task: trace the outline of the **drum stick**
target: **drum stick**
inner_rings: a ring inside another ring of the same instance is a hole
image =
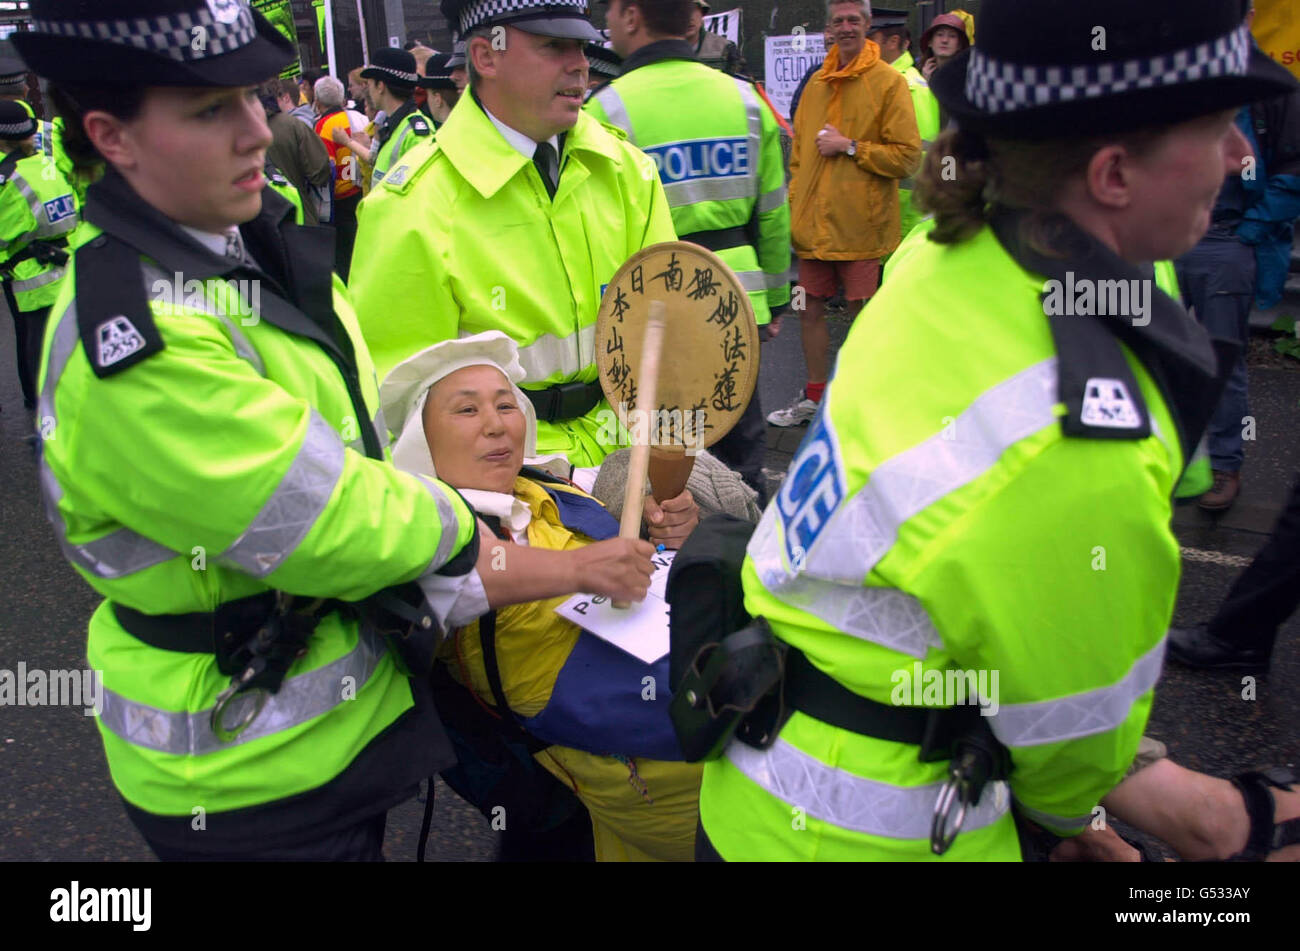
[[[661,301],[650,301],[639,371],[637,378],[637,416],[632,445],[620,527],[620,538],[639,538],[640,532],[648,467],[653,414],[656,404],[659,367],[665,323],[665,304]],[[627,608],[631,602],[613,601],[614,608]]]

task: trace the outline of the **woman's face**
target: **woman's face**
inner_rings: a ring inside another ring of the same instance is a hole
[[[180,224],[215,233],[252,219],[260,212],[265,152],[272,139],[255,86],[234,88],[153,88],[148,91],[139,115],[126,123],[114,119],[107,139],[96,140],[97,146],[146,201]],[[87,118],[88,126],[105,113],[91,113]]]
[[[960,35],[956,29],[946,26],[939,26],[931,37],[931,48],[938,57],[950,57],[956,54],[960,49],[961,39]]]
[[[1252,155],[1251,147],[1234,122],[1236,110],[1228,110],[1174,126],[1150,151],[1132,161],[1128,192],[1131,200],[1127,231],[1122,237],[1127,260],[1146,261],[1174,259],[1196,245],[1209,228],[1212,209],[1226,176],[1243,174],[1243,160]]]
[[[510,494],[523,461],[526,418],[504,374],[494,366],[473,366],[460,369],[439,381],[430,391],[422,419],[437,477],[455,487],[485,490]]]

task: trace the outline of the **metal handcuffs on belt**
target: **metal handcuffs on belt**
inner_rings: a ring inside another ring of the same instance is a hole
[[[257,719],[271,694],[278,692],[290,666],[307,651],[307,641],[319,620],[316,612],[325,600],[318,599],[306,605],[303,612],[290,612],[293,596],[276,591],[274,609],[257,630],[233,655],[238,667],[227,688],[218,695],[210,717],[210,726],[217,739],[224,743],[232,742]],[[232,724],[227,724],[227,715],[233,711],[237,712],[237,720]],[[242,701],[242,710],[235,706]]]

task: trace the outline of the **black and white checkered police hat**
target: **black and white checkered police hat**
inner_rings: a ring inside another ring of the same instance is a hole
[[[36,120],[32,116],[19,102],[10,100],[0,100],[0,141],[20,141],[35,135],[37,128]]]
[[[934,72],[929,86],[961,128],[1001,138],[1041,139],[1120,133],[1157,125],[1177,123],[1295,90],[1297,81],[1253,44],[1245,19],[1247,4],[1241,0],[1033,0],[984,0],[980,7],[976,43]]]
[[[450,65],[451,53],[436,52],[428,57],[424,65],[424,74],[420,80],[420,85],[427,89],[442,89],[446,90],[455,89],[456,87],[451,75],[452,69]]]
[[[275,76],[297,55],[292,43],[244,0],[30,0],[31,30],[14,34],[14,44],[31,70],[56,83],[76,83],[219,87],[253,85]]]
[[[589,73],[593,76],[599,76],[611,79],[621,75],[621,66],[622,60],[615,51],[599,43],[587,43],[585,53],[589,63]]]
[[[409,51],[386,47],[375,50],[371,57],[371,62],[361,71],[360,76],[364,78],[370,78],[408,87],[415,87],[420,79],[414,55]]]
[[[27,79],[28,69],[12,45],[8,40],[0,40],[0,85],[7,85],[19,83]]]
[[[600,42],[604,39],[591,23],[588,0],[441,0],[440,9],[452,27],[457,39],[464,40],[473,29],[486,26],[508,25],[533,34]]]

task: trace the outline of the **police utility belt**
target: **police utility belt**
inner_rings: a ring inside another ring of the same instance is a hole
[[[957,836],[968,810],[977,804],[987,784],[1008,777],[1011,758],[975,705],[946,708],[907,707],[881,703],[856,694],[814,666],[800,650],[777,639],[765,618],[758,617],[741,630],[700,648],[674,692],[670,712],[687,761],[718,758],[731,738],[761,750],[770,748],[795,709],[824,723],[866,736],[918,746],[918,759],[923,762],[950,761],[949,777],[937,799],[931,830],[931,849],[936,855],[945,853]]]
[[[214,655],[220,672],[232,678],[227,688],[218,696],[208,721],[213,733],[222,742],[231,742],[257,719],[269,696],[278,692],[292,663],[307,652],[309,638],[322,619],[333,612],[357,620],[386,641],[401,672],[409,676],[430,674],[442,629],[423,607],[424,599],[420,587],[413,582],[379,592],[362,602],[354,603],[331,599],[306,599],[273,590],[221,604],[215,611],[162,615],[145,614],[115,602],[109,602],[120,625],[140,641],[161,650]]]
[[[702,246],[711,251],[717,252],[737,247],[755,244],[747,227],[734,227],[730,228],[695,232],[683,235],[678,239]]]
[[[67,251],[68,241],[65,236],[52,239],[35,240],[18,252],[7,259],[0,268],[0,276],[7,280],[13,280],[13,269],[19,264],[30,259],[35,259],[44,265],[64,266],[70,257]]]
[[[539,422],[557,422],[584,416],[594,408],[604,396],[599,383],[567,382],[536,390],[523,389],[533,406]]]

